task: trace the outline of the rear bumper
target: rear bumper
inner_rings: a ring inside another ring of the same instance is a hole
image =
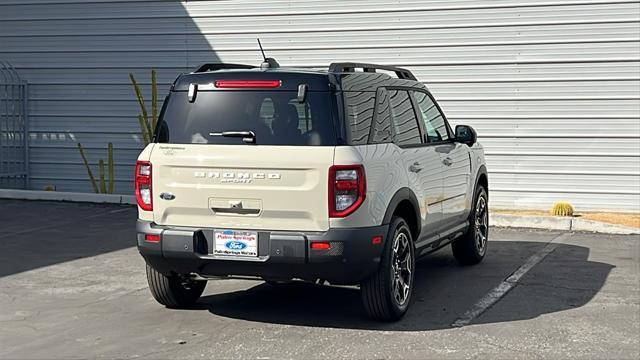
[[[331,229],[325,232],[258,231],[258,257],[253,258],[231,259],[210,254],[213,244],[213,229],[158,226],[151,222],[137,220],[137,241],[138,249],[149,265],[162,273],[195,274],[205,277],[210,276],[255,276],[271,279],[283,279],[298,278],[311,280],[323,279],[335,284],[357,284],[377,270],[388,231],[388,225],[363,228]],[[312,250],[309,245],[315,241],[327,241],[331,243],[330,250]],[[145,234],[160,235],[160,242],[150,242],[145,240]],[[382,236],[382,243],[372,244],[372,237]]]

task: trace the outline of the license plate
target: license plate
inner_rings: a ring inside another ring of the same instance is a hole
[[[216,230],[214,233],[214,240],[215,244],[214,249],[214,255],[219,255],[239,257],[257,257],[258,253],[257,254],[258,233],[256,232],[235,230]]]

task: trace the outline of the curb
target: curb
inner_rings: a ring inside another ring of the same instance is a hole
[[[526,216],[502,214],[490,214],[490,222],[491,226],[504,227],[529,228],[553,230],[574,231],[583,231],[612,234],[640,234],[640,229],[624,226],[577,218],[567,217],[539,216]],[[37,200],[100,203],[126,205],[136,205],[135,197],[131,195],[101,194],[68,192],[46,191],[0,189],[0,199]]]
[[[615,234],[640,234],[640,229],[620,225],[605,223],[597,221],[575,218],[572,221],[572,231],[584,231],[604,233]]]
[[[503,214],[490,214],[490,225],[500,227],[534,228],[539,229],[573,231],[583,231],[612,234],[640,234],[640,229],[619,225],[600,222],[591,220],[569,217],[539,216],[513,215]]]
[[[71,192],[43,191],[25,190],[0,189],[0,198],[8,199],[31,200],[61,201],[80,202],[101,203],[127,205],[135,205],[136,203],[135,197],[130,195],[104,194],[81,193]]]

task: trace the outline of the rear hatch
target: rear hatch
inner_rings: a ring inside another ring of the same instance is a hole
[[[323,231],[329,229],[328,206],[328,169],[333,163],[336,138],[332,119],[335,106],[329,91],[308,91],[305,99],[301,103],[297,91],[284,89],[273,83],[253,83],[251,88],[226,88],[216,81],[213,87],[172,91],[165,103],[156,132],[156,145],[151,155],[153,191],[153,216],[156,223],[162,225],[217,228],[311,231]]]

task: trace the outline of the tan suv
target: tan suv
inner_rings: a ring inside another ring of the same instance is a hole
[[[377,320],[398,320],[406,311],[412,295],[415,259],[451,243],[455,257],[463,264],[479,263],[486,253],[488,232],[488,182],[483,152],[471,127],[460,125],[453,132],[430,91],[407,70],[395,67],[354,63],[332,63],[327,71],[281,68],[271,58],[259,67],[230,64],[206,64],[194,72],[178,77],[164,103],[153,142],[141,152],[135,170],[135,190],[139,211],[137,244],[147,264],[148,283],[156,300],[168,307],[189,307],[202,295],[207,279],[224,276],[259,277],[273,284],[294,279],[360,286],[366,311]]]

